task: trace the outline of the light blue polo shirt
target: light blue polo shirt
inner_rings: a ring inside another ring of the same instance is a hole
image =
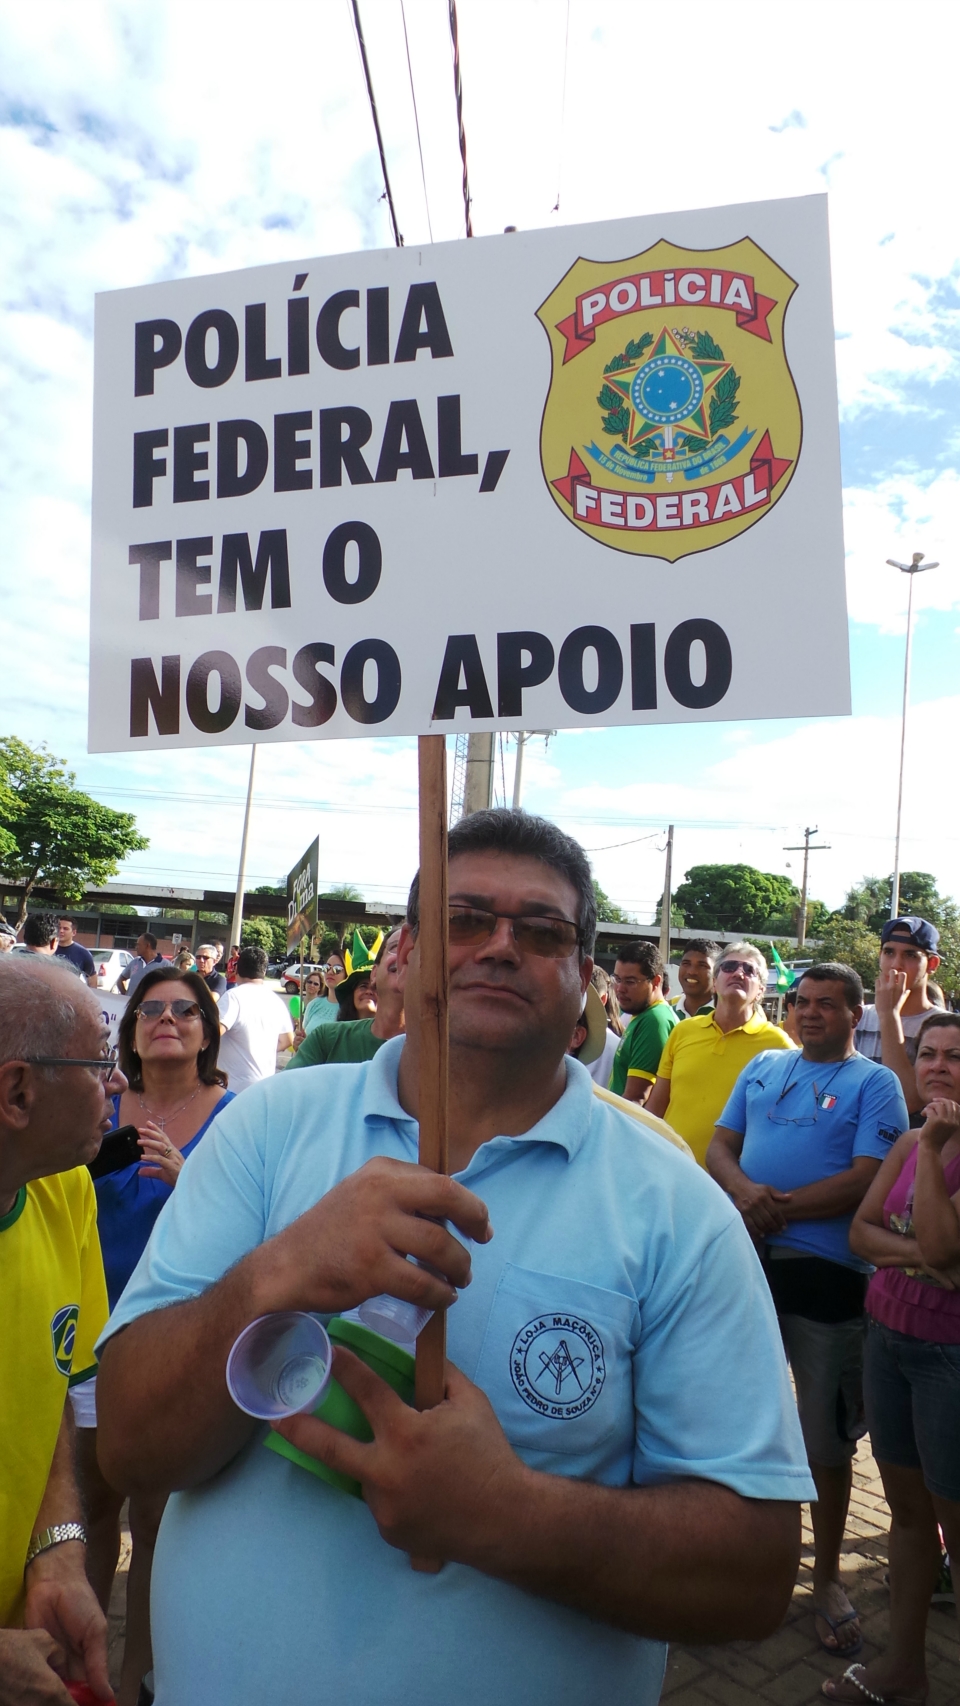
[[[799,1052],[764,1051],[743,1069],[717,1124],[745,1137],[738,1165],[751,1180],[787,1192],[849,1170],[855,1157],[866,1156],[882,1161],[898,1137],[908,1128],[909,1119],[900,1083],[892,1071],[855,1053],[842,1062],[807,1062]],[[824,1258],[867,1274],[874,1270],[849,1249],[851,1214],[828,1219],[791,1221],[784,1233],[770,1237],[766,1242]]]
[[[499,1137],[482,1146],[459,1177],[488,1203],[495,1237],[472,1251],[474,1279],[449,1313],[450,1358],[487,1393],[514,1450],[535,1469],[625,1489],[691,1477],[717,1481],[748,1497],[796,1501],[814,1496],[769,1291],[742,1223],[723,1193],[688,1157],[599,1098],[584,1067],[568,1058],[566,1091],[546,1117],[521,1137]],[[435,1576],[413,1572],[406,1556],[382,1541],[367,1507],[263,1448],[260,1432],[227,1468],[202,1487],[170,1497],[152,1567],[152,1620],[158,1706],[260,1706],[267,1699],[303,1706],[509,1706],[653,1706],[659,1697],[666,1649],[454,1563]],[[402,1038],[396,1038],[366,1064],[308,1068],[254,1085],[225,1110],[187,1163],[101,1342],[143,1313],[201,1293],[250,1250],[277,1233],[375,1154],[415,1161],[418,1129],[396,1100]]]

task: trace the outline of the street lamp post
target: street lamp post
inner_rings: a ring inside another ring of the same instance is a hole
[[[912,605],[915,574],[939,567],[938,562],[925,562],[923,553],[914,553],[911,562],[907,564],[888,558],[887,565],[895,567],[910,577],[908,599],[899,773],[896,824],[894,871],[892,881],[890,918],[894,919],[899,916],[900,862],[900,846],[905,750],[911,659],[912,635]]]

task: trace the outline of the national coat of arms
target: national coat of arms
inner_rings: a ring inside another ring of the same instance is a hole
[[[796,284],[751,238],[716,251],[693,251],[662,241],[641,255],[613,263],[578,259],[537,312],[551,343],[553,370],[541,426],[541,463],[548,488],[563,513],[581,530],[614,549],[672,560],[722,544],[761,520],[786,490],[799,459],[802,431],[800,404],[784,347],[784,317]]]

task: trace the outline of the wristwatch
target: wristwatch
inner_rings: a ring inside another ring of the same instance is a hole
[[[40,1554],[60,1544],[71,1541],[87,1542],[87,1533],[82,1523],[75,1521],[52,1525],[34,1535],[29,1544],[24,1569]]]

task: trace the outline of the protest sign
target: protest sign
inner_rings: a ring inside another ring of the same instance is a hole
[[[317,895],[319,880],[319,838],[316,838],[289,873],[287,879],[287,950],[292,953],[298,949],[302,941],[312,935],[317,926]]]
[[[814,196],[281,264],[106,293],[97,299],[89,748],[96,751],[311,739],[847,713],[849,697],[836,393],[825,196]],[[802,670],[782,671],[773,660],[794,641],[799,586],[818,638]]]
[[[107,1041],[109,1046],[117,1046],[119,1038],[119,1026],[129,998],[125,993],[97,990],[96,992],[101,1011],[101,1018],[108,1031]]]

